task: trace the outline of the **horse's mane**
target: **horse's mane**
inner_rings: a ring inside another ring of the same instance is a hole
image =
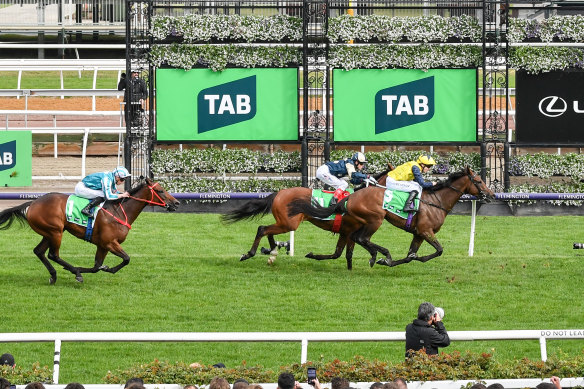
[[[431,191],[435,191],[444,188],[448,188],[452,183],[454,181],[466,175],[467,174],[465,169],[462,170],[457,172],[455,172],[450,174],[446,180],[443,180],[436,183],[433,187],[429,188]]]
[[[135,196],[135,194],[147,184],[145,180],[142,180],[142,181],[128,191],[131,196]],[[110,201],[113,203],[118,203],[128,199],[126,198],[120,198]]]

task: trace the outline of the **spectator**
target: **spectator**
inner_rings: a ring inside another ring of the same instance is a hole
[[[402,378],[397,377],[392,381],[397,385],[398,389],[408,389],[407,384],[407,382]]]
[[[226,366],[222,363],[217,363],[212,366],[215,368],[225,368]]]
[[[369,389],[382,389],[384,385],[383,383],[379,382],[375,382],[372,384],[371,385]]]
[[[135,384],[144,386],[144,382],[142,378],[137,377],[133,377],[133,378],[128,379],[125,384],[124,389],[128,388],[133,385]]]
[[[494,383],[489,385],[488,384],[487,389],[504,389],[503,385],[499,383]]]
[[[349,381],[345,378],[339,377],[333,377],[331,380],[331,389],[349,389],[350,385]]]
[[[67,384],[64,389],[85,389],[83,385],[79,383],[75,382],[72,382]]]
[[[249,385],[249,382],[246,380],[242,378],[240,378],[235,380],[232,386],[232,389],[247,389]]]
[[[190,384],[186,385],[182,388],[185,389],[199,389],[196,385]]]
[[[45,389],[45,386],[40,382],[31,382],[25,386],[25,389]]]
[[[261,385],[257,384],[250,384],[248,387],[248,389],[263,389],[263,387]]]
[[[364,168],[366,162],[366,158],[364,154],[360,152],[356,152],[351,158],[335,161],[328,161],[317,169],[316,174],[316,178],[325,184],[329,185],[335,189],[330,205],[335,204],[349,194],[344,191],[348,188],[348,183],[340,178],[347,176],[352,184],[357,185],[363,183],[365,179],[375,180],[360,171]]]
[[[9,381],[4,378],[0,377],[0,389],[9,389],[11,385],[10,381]]]
[[[278,381],[278,389],[295,389],[297,385],[297,383],[292,373],[286,372],[279,374]]]
[[[230,389],[230,385],[226,379],[221,377],[215,376],[211,381],[209,385],[209,389]]]
[[[139,119],[140,115],[143,111],[142,105],[144,100],[148,98],[148,90],[146,84],[143,79],[139,78],[139,70],[132,70],[130,80],[128,81],[125,73],[122,73],[118,85],[118,91],[125,90],[128,85],[130,90],[124,95],[124,102],[126,102],[126,113],[128,109],[128,103],[126,100],[126,95],[131,94],[130,112],[129,114],[132,126],[139,126]]]
[[[561,385],[560,380],[557,376],[552,376],[550,379],[551,383],[543,382],[541,383],[536,386],[536,389],[562,389]]]
[[[14,367],[15,365],[15,360],[12,354],[8,353],[7,353],[0,355],[0,365],[6,365]]]
[[[483,384],[479,382],[478,382],[474,384],[469,388],[472,389],[486,389],[486,385]]]
[[[440,315],[436,312],[436,308],[429,302],[425,302],[419,305],[417,319],[406,326],[406,359],[412,355],[412,351],[424,350],[427,355],[434,355],[438,354],[438,347],[446,347],[450,344],[450,340]]]
[[[383,385],[383,389],[398,389],[398,385],[396,383],[392,382],[388,382]]]

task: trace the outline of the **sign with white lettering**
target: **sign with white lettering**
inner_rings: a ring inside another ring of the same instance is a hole
[[[563,144],[584,144],[584,92],[584,71],[579,69],[555,71],[538,74],[529,74],[525,71],[516,71],[516,143],[521,144],[540,144],[544,145]]]
[[[30,131],[0,131],[0,185],[6,187],[32,186],[32,135]]]
[[[427,142],[436,141],[459,142],[475,142],[477,138],[477,96],[476,92],[477,74],[476,69],[433,69],[426,71],[410,69],[358,69],[349,71],[333,70],[334,83],[334,141],[343,141],[377,142],[384,141],[406,141]]]
[[[282,69],[227,69],[221,72],[214,72],[209,69],[192,69],[188,71],[181,69],[156,69],[156,141],[171,142],[208,141],[279,141],[298,140],[298,72],[296,68],[284,68]]]

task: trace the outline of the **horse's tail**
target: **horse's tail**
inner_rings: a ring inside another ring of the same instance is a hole
[[[259,199],[254,199],[245,203],[240,207],[227,213],[222,215],[221,218],[223,222],[232,223],[242,220],[251,218],[262,217],[271,212],[273,201],[277,194],[277,191],[267,197]]]
[[[28,202],[12,208],[10,208],[0,212],[0,230],[4,230],[10,228],[15,219],[22,225],[27,221],[26,214],[26,210],[32,201]]]
[[[298,214],[302,213],[311,217],[323,219],[328,217],[334,214],[341,214],[346,212],[346,205],[348,197],[346,197],[336,204],[328,207],[323,207],[317,202],[313,202],[300,199],[295,200],[291,202],[288,206],[288,216],[292,217]]]

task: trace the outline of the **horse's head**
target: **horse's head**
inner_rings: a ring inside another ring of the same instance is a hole
[[[147,177],[145,180],[147,186],[150,191],[150,199],[146,201],[153,205],[158,205],[164,207],[169,211],[175,211],[179,205],[179,201],[171,195],[158,183],[154,182]]]
[[[470,182],[468,193],[477,197],[482,201],[491,202],[495,197],[495,193],[487,187],[485,183],[482,180],[480,176],[476,174],[467,166],[465,169],[466,174],[469,178]]]

